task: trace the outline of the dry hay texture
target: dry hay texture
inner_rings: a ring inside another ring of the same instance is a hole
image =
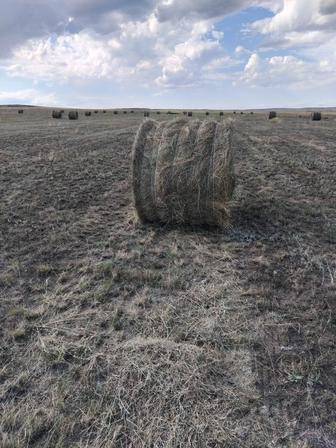
[[[232,196],[234,188],[234,170],[231,140],[232,130],[231,123],[224,122],[178,119],[167,122],[157,122],[153,120],[146,120],[139,128],[133,147],[133,188],[134,202],[139,218],[142,222],[175,224],[215,226],[224,226],[228,224],[229,218],[228,203]]]
[[[68,115],[69,120],[77,120],[78,118],[78,112],[76,111],[70,111]]]
[[[320,121],[322,117],[321,113],[319,112],[313,112],[311,116],[312,117],[312,121]]]
[[[53,110],[52,113],[52,118],[57,119],[61,119],[62,117],[62,111]]]

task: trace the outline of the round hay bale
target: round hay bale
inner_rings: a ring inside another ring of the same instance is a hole
[[[69,120],[78,120],[78,111],[70,111],[68,115]]]
[[[148,111],[144,111],[144,117],[149,117],[150,116],[150,112]]]
[[[23,114],[24,112],[21,108],[19,111],[18,109],[18,114]]]
[[[98,110],[95,110],[94,113],[97,114],[98,114]]]
[[[204,114],[207,116],[209,116],[209,112],[208,111]]]
[[[252,111],[249,113],[252,115],[255,113]]]
[[[224,112],[222,110],[219,114],[220,116],[224,116]]]
[[[115,115],[118,115],[118,111],[114,110],[116,111],[113,111],[114,116]]]
[[[129,112],[132,114],[135,112],[132,110]]]
[[[159,114],[162,112],[158,111],[156,113],[157,115],[161,115]]]
[[[127,111],[123,111],[124,114],[127,114]]]
[[[192,112],[188,112],[187,115],[188,117],[192,117],[193,113]]]
[[[322,116],[321,112],[312,112],[311,117],[313,122],[314,121],[320,121],[322,117]]]
[[[236,111],[233,111],[233,114],[236,114]]]
[[[58,111],[54,110],[52,112],[52,118],[55,119],[61,119],[62,117],[62,111]]]
[[[191,225],[222,226],[227,225],[229,218],[228,203],[232,196],[234,188],[234,172],[231,139],[231,125],[225,122],[190,120],[183,118],[160,123],[153,120],[145,120],[139,129],[133,147],[132,165],[134,202],[139,218],[143,222],[167,224],[171,223]]]
[[[104,115],[106,112],[106,110],[101,111],[103,112]]]
[[[271,119],[273,119],[277,117],[277,113],[274,111],[270,111],[269,114],[268,118]]]
[[[85,116],[89,117],[90,115],[91,117],[91,111],[86,111],[85,114]]]
[[[242,115],[245,113],[242,111],[239,113]]]

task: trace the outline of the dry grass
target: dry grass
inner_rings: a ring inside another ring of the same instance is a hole
[[[224,232],[148,227],[137,224],[132,207],[129,170],[131,146],[144,112],[110,117],[108,113],[75,122],[52,120],[50,110],[33,108],[19,118],[16,110],[0,109],[2,132],[0,138],[0,339],[0,447],[233,447],[275,447],[308,448],[336,446],[335,315],[336,268],[335,117],[317,123],[281,114],[278,120],[267,121],[264,114],[237,114],[236,122],[243,127],[235,151],[238,184],[232,209],[232,228]]]

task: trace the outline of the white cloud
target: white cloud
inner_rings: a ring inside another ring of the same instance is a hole
[[[31,105],[41,105],[39,106],[48,105],[53,105],[59,103],[54,93],[48,94],[42,94],[34,89],[21,89],[23,90],[11,91],[0,91],[0,102],[5,103],[23,103]]]

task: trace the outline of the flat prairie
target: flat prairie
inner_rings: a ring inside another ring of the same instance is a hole
[[[27,108],[19,116],[16,108],[1,107],[0,114],[0,444],[1,448],[42,447],[123,447],[325,448],[336,447],[336,115],[328,110],[320,122],[311,122],[308,111],[278,112],[278,118],[269,121],[267,112],[210,114],[209,118],[234,118],[237,186],[231,206],[231,226],[225,230],[146,226],[138,223],[132,204],[130,169],[131,148],[137,129],[143,118],[143,111],[116,115],[110,110],[85,117],[82,110],[77,120],[51,119],[51,109]],[[177,116],[163,112],[150,115],[161,121]],[[205,113],[195,111],[193,118],[205,118]]]

